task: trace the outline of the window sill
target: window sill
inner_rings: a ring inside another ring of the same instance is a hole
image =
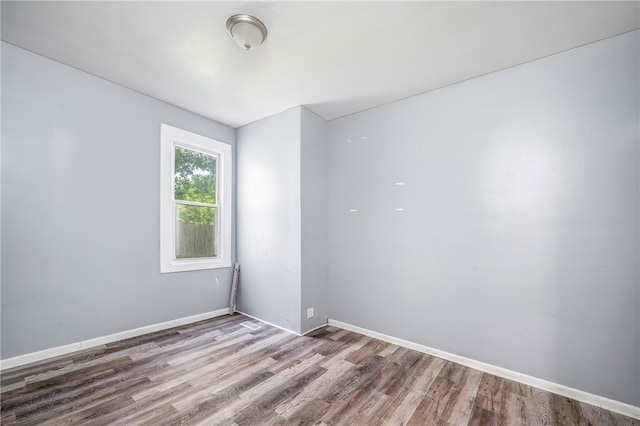
[[[183,260],[170,262],[166,264],[161,265],[161,273],[166,273],[181,272],[201,270],[211,269],[232,268],[231,260],[222,259],[213,261],[209,260],[205,261],[191,260]]]

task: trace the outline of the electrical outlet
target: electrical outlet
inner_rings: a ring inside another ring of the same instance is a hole
[[[314,308],[308,308],[307,311],[307,318],[312,318],[314,315]]]

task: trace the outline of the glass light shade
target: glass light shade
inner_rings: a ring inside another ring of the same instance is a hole
[[[227,30],[232,39],[242,48],[246,50],[251,50],[259,46],[265,40],[267,32],[263,23],[255,17],[248,15],[233,15],[227,22]]]
[[[261,31],[257,28],[251,24],[243,23],[239,23],[234,25],[232,29],[232,35],[235,42],[241,47],[247,50],[250,50],[261,44],[263,40]]]

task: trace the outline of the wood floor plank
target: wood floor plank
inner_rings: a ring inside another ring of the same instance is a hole
[[[526,412],[526,398],[523,396],[506,390],[503,395],[504,400],[502,409],[499,413],[498,425],[503,426],[507,426],[511,425],[518,426],[526,426],[528,423]]]
[[[30,403],[17,407],[15,411],[18,419],[33,419],[33,423],[38,424],[41,419],[51,416],[58,417],[63,416],[72,411],[102,403],[105,399],[109,399],[114,395],[113,388],[115,386],[122,390],[131,391],[139,384],[148,382],[148,378],[136,374],[132,374],[124,376],[118,376],[113,370],[105,370],[103,376],[98,376],[96,380],[91,382],[91,386],[82,386],[76,389],[72,392],[62,392],[64,393],[53,392],[49,395],[45,395],[39,398],[36,403]],[[56,387],[59,382],[57,381],[51,385]],[[111,361],[108,365],[113,365],[115,361]],[[8,405],[13,401],[8,401]]]
[[[497,426],[498,420],[496,413],[489,410],[483,408],[475,404],[474,410],[470,419],[467,426]]]
[[[381,408],[387,404],[389,396],[371,388],[363,388],[360,392],[351,399],[349,405],[345,407],[339,415],[335,416],[331,419],[332,423],[355,425],[359,424],[368,425],[372,424],[376,418],[376,414]],[[358,407],[356,410],[352,407]]]
[[[240,394],[239,396],[249,402],[252,402],[264,394],[268,394],[270,389],[278,389],[281,385],[308,368],[315,368],[315,364],[324,358],[319,353],[299,361],[285,369],[279,370],[269,369],[274,375],[266,381]]]
[[[59,410],[51,413],[46,411],[40,412],[33,416],[26,417],[24,424],[31,425],[57,425],[86,424],[98,419],[102,415],[106,414],[118,408],[127,407],[135,401],[125,392],[121,392],[117,394],[102,392],[69,406],[64,406]],[[141,378],[129,384],[125,389],[128,391],[133,391],[145,385],[148,380]]]
[[[3,409],[8,410],[19,411],[22,409],[35,409],[39,405],[45,402],[49,404],[54,404],[57,400],[62,399],[68,400],[79,393],[85,392],[88,386],[91,386],[100,381],[115,377],[117,373],[113,370],[108,370],[104,371],[98,371],[68,382],[52,383],[39,387],[27,388],[24,392],[8,394],[2,403]]]
[[[298,336],[241,315],[230,315],[203,321],[103,345],[31,364],[2,371],[0,375],[0,421],[2,425],[154,425],[259,426],[330,425],[429,425],[455,426],[468,425],[547,425],[552,426],[609,425],[640,426],[640,421],[438,358],[332,326],[316,330],[306,336]],[[245,320],[261,326],[257,331],[241,325]]]
[[[201,423],[208,424],[226,424],[248,404],[246,400],[239,397],[239,394],[260,384],[272,377],[273,373],[265,370],[261,370],[232,384],[219,391],[209,395],[206,399],[199,401],[194,404],[187,404],[181,408],[178,404],[173,404],[179,409],[179,413],[162,423],[170,425],[177,424],[197,424]]]
[[[578,402],[562,396],[554,395],[551,398],[553,406],[555,420],[560,425],[579,425],[581,422],[581,412],[580,405]]]
[[[529,422],[541,425],[556,426],[557,424],[552,402],[552,395],[549,393],[536,388],[529,388],[529,396],[526,405],[527,418]]]
[[[323,343],[323,339],[316,339],[308,338],[301,340],[296,335],[290,334],[287,338],[283,339],[278,344],[266,349],[265,356],[268,356],[278,361],[288,359],[290,359],[292,354],[298,355],[304,350],[311,346],[317,346]]]
[[[439,376],[442,369],[446,363],[446,361],[442,359],[434,357],[430,357],[426,358],[423,358],[417,366],[420,367],[417,371],[410,371],[409,380],[407,383],[410,389],[422,395],[426,395],[434,381]]]
[[[335,331],[333,333],[329,338],[333,340],[338,340],[342,338],[344,336],[350,333],[348,330],[342,329],[336,329],[334,328]]]
[[[135,401],[128,406],[120,408],[92,422],[92,426],[105,426],[118,423],[125,424],[157,424],[162,420],[179,412],[172,404],[173,401],[189,396],[193,391],[192,387],[188,383],[184,383],[172,388],[168,389],[163,392],[159,392],[148,398],[140,401]]]
[[[437,425],[444,425],[446,424],[441,418],[438,413],[444,411],[440,405],[440,401],[434,399],[428,396],[424,396],[419,401],[413,413],[406,424],[412,426],[418,426],[430,424]]]
[[[476,404],[482,408],[491,412],[497,413],[502,411],[506,397],[506,391],[504,389],[504,380],[494,375],[487,373],[483,373],[481,381],[476,398]]]
[[[286,412],[287,416],[283,416],[286,423],[284,424],[297,425],[313,425],[318,423],[317,419],[321,418],[327,411],[329,407],[328,403],[322,400],[317,399],[313,399],[304,404],[304,409],[297,410]]]
[[[372,358],[385,349],[390,345],[388,343],[376,340],[371,340],[356,351],[351,353],[346,359],[348,361],[354,364],[357,364],[366,359]]]
[[[306,337],[299,342],[300,344],[296,351],[296,357],[291,357],[287,360],[283,358],[281,352],[277,350],[279,345],[275,345],[271,348],[266,348],[264,352],[265,354],[275,354],[272,356],[276,356],[279,362],[270,369],[275,373],[285,369],[289,368],[295,364],[301,359],[303,359],[317,355],[319,355],[318,361],[322,362],[326,357],[316,349],[322,344],[322,339],[311,339]]]
[[[456,407],[456,404],[462,400],[458,398],[462,395],[462,387],[458,384],[447,378],[438,376],[430,387],[422,402],[417,408],[411,419],[410,424],[417,424],[424,421],[428,418],[436,419],[439,421],[446,422],[448,418],[454,415],[453,411]],[[446,374],[447,377],[457,378],[457,374],[453,376]]]
[[[609,412],[600,408],[584,403],[580,403],[582,413],[588,425],[614,425],[615,421]]]
[[[401,387],[394,395],[390,395],[385,404],[380,407],[371,420],[371,425],[403,425],[407,424],[421,400],[425,397],[424,396],[405,387]]]
[[[372,339],[365,336],[360,336],[354,333],[351,333],[344,336],[337,340],[340,344],[339,349],[325,354],[325,363],[331,362],[332,358],[342,359],[346,359],[349,355],[358,350],[368,343]]]
[[[246,367],[238,371],[230,370],[227,374],[220,377],[213,382],[199,389],[195,389],[190,396],[179,401],[174,402],[173,405],[179,410],[184,410],[191,406],[200,404],[212,398],[212,396],[224,390],[233,389],[230,393],[234,395],[238,390],[244,388],[249,390],[249,386],[243,386],[244,381],[249,381],[255,385],[259,382],[266,380],[275,375],[267,370],[275,361],[270,358],[265,358],[254,363],[250,367]]]
[[[149,346],[155,344],[151,343],[137,347],[132,351],[116,352],[108,354],[103,357],[97,358],[84,362],[74,363],[65,367],[53,370],[42,372],[25,377],[26,384],[41,383],[51,379],[65,380],[69,380],[73,377],[85,374],[89,374],[94,371],[100,371],[112,368],[113,364],[118,363],[129,363],[131,360],[128,355],[134,351],[138,352],[143,351]]]
[[[11,411],[4,411],[0,417],[0,424],[3,425],[7,426],[8,425],[12,425],[16,424],[16,417],[15,412]]]
[[[420,368],[423,361],[429,360],[421,354],[404,348],[400,348],[388,356],[384,350],[383,352],[385,356],[378,354],[383,360],[380,373],[374,377],[371,385],[376,387],[379,391],[387,395],[393,394],[395,390],[402,386],[406,386],[408,381],[417,374],[416,368]]]
[[[379,368],[385,359],[377,356],[367,359],[356,365],[331,389],[326,392],[321,392],[318,396],[331,405],[328,410],[320,420],[326,422],[331,423],[334,416],[341,417],[346,417],[345,410],[357,408],[358,404],[354,404],[354,400],[361,401],[366,401],[375,390],[369,384],[373,377],[377,375]]]
[[[615,425],[618,426],[640,426],[640,420],[631,418],[617,413],[610,413]]]
[[[275,408],[283,402],[302,391],[305,386],[324,374],[326,370],[316,364],[301,370],[294,376],[277,386],[278,392],[273,392],[263,393],[256,397],[251,399],[250,405],[232,419],[239,425],[251,425],[260,424],[263,420],[267,421],[270,415],[275,415]],[[241,398],[248,399],[246,394],[241,394]],[[264,382],[265,386],[269,381]],[[273,376],[274,380],[278,376]]]
[[[468,423],[473,413],[475,399],[480,383],[482,376],[482,372],[464,367],[465,371],[456,384],[455,391],[455,397],[452,395],[455,400],[454,404],[448,407],[448,409],[442,416],[443,420],[456,425]]]
[[[345,372],[353,368],[353,364],[343,360],[334,360],[333,363],[326,365],[326,372],[308,385],[295,397],[283,403],[276,407],[275,412],[280,415],[285,419],[295,418],[296,414],[302,410],[309,410],[308,405],[312,405],[317,411],[319,405],[328,406],[328,403],[318,404],[317,396],[328,389],[338,380],[342,378]]]

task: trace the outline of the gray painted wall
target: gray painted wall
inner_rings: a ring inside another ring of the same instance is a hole
[[[634,32],[329,122],[329,315],[334,319],[625,402],[640,406],[639,201],[639,31]]]
[[[237,252],[241,270],[238,293],[238,310],[294,332],[300,332],[301,274],[301,218],[300,137],[301,133],[300,106],[237,129]]]
[[[243,312],[300,334],[327,322],[328,310],[327,305],[328,225],[327,216],[328,182],[327,122],[303,107],[297,107],[239,128],[237,132],[238,182],[237,199],[238,259],[242,263],[238,296],[238,308]],[[309,307],[314,307],[314,317],[306,318]]]
[[[302,236],[301,252],[302,270],[301,315],[302,333],[327,323],[328,313],[327,299],[328,259],[328,155],[327,138],[328,122],[305,108],[301,108],[301,214]],[[307,319],[307,310],[310,306],[314,308],[314,317]]]
[[[161,122],[210,137],[234,145],[235,137],[233,129],[10,45],[2,43],[2,347],[1,358],[6,358],[222,308],[228,306],[231,269],[166,274],[159,274],[159,154]],[[215,275],[220,277],[220,286],[215,285]]]

